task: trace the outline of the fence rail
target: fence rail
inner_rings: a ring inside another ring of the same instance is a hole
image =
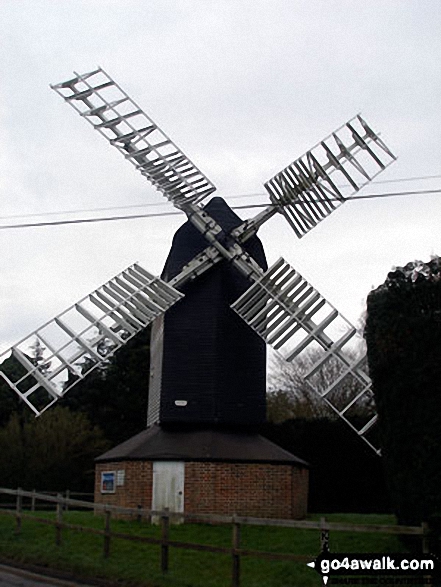
[[[56,498],[61,495],[67,499],[74,499],[79,497],[86,498],[84,501],[88,502],[88,507],[85,509],[90,509],[90,504],[93,503],[94,494],[89,492],[77,492],[66,490],[62,493],[53,491],[38,491],[34,489],[32,492],[26,492],[28,498],[30,493],[30,497],[31,503],[30,507],[31,511],[35,511],[36,507],[37,498],[42,495]],[[8,502],[1,499],[2,495],[13,495],[10,493],[6,493],[12,490],[2,490],[0,493],[0,509],[7,509],[15,507],[15,502]],[[39,509],[46,509],[51,507],[50,502],[46,504],[39,504]],[[68,504],[65,507],[66,510],[68,508]]]
[[[240,587],[240,567],[241,557],[247,556],[277,560],[310,562],[317,555],[302,555],[291,553],[273,553],[241,548],[241,526],[254,525],[316,530],[320,532],[320,550],[328,548],[330,531],[377,533],[420,536],[422,541],[422,552],[429,553],[429,527],[424,523],[420,526],[353,524],[329,522],[324,518],[317,521],[274,519],[224,515],[178,513],[172,512],[167,509],[159,511],[140,508],[128,508],[107,504],[101,504],[75,499],[61,494],[53,495],[17,489],[0,488],[0,495],[7,495],[15,497],[15,509],[0,509],[0,515],[16,517],[15,533],[20,533],[23,520],[27,519],[43,524],[55,526],[55,542],[59,547],[62,543],[62,530],[71,530],[103,536],[103,553],[105,558],[110,556],[111,541],[115,538],[160,546],[160,568],[163,573],[167,573],[169,565],[169,547],[231,555],[232,564],[231,569],[231,587]],[[176,519],[204,523],[227,524],[232,526],[231,547],[182,542],[171,540],[169,534],[170,522]],[[132,517],[138,520],[157,518],[160,522],[161,537],[157,538],[133,535],[112,531],[111,526],[112,513]],[[68,523],[63,520],[63,513],[71,507],[78,509],[90,509],[104,514],[104,530]],[[30,501],[29,510],[35,511],[37,500],[55,505],[56,519],[50,519],[37,516],[33,513],[26,513],[24,506],[25,497]]]

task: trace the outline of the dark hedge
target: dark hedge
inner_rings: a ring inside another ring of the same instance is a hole
[[[356,513],[390,513],[391,509],[384,480],[381,459],[340,419],[333,420],[321,418],[308,420],[302,419],[293,419],[280,423],[267,423],[261,430],[262,434],[280,446],[308,462],[310,466],[309,502],[308,512],[331,513],[339,512]]]
[[[384,284],[369,294],[367,302],[367,317],[365,329],[369,367],[379,418],[385,476],[394,509],[400,523],[409,524],[418,524],[441,513],[441,261],[437,257],[426,263],[417,261],[391,271]]]

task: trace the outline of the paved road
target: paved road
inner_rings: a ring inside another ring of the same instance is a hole
[[[19,569],[0,564],[0,587],[92,587],[82,583],[78,583],[67,580],[58,579]]]

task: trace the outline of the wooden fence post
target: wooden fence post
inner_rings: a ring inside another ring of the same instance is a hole
[[[431,530],[430,525],[427,521],[421,523],[422,529],[422,553],[427,554],[431,553],[431,538],[430,534]],[[426,581],[427,585],[433,585],[432,581],[433,581],[434,577],[429,574],[423,576],[424,581]]]
[[[430,530],[429,525],[427,522],[422,522],[421,527],[422,525],[422,552],[425,553],[430,553],[430,549],[429,534]]]
[[[236,519],[236,514],[233,517],[232,531],[233,529],[232,538],[232,587],[239,587],[240,583],[240,555],[238,551],[240,547],[241,532],[241,528],[240,524]]]
[[[61,547],[62,539],[62,526],[61,526],[63,518],[63,506],[62,501],[63,497],[61,493],[57,493],[57,498],[58,500],[56,504],[56,527],[55,525],[56,533],[56,545]]]
[[[329,530],[326,526],[326,521],[325,517],[320,517],[320,549],[321,553],[329,553]],[[324,577],[322,577],[321,585],[326,585]]]
[[[169,564],[169,517],[168,513],[170,508],[164,508],[164,512],[161,516],[161,569],[162,573],[168,572]]]
[[[69,507],[68,501],[66,501],[70,499],[70,491],[68,488],[65,492],[65,496],[66,500],[64,507],[65,511],[68,511]]]
[[[22,514],[23,501],[23,497],[21,492],[21,488],[17,488],[16,503],[16,524],[15,533],[18,534],[21,532],[22,518],[21,514]]]
[[[320,546],[321,552],[329,552],[329,530],[326,526],[326,520],[323,516],[320,519],[320,528],[321,526],[320,535]]]
[[[106,508],[105,513],[105,523],[104,546],[104,558],[108,558],[110,554],[111,531],[111,510]]]

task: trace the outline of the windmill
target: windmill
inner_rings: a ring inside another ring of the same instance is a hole
[[[138,264],[134,264],[20,341],[2,355],[3,361],[10,353],[25,370],[13,380],[3,369],[0,375],[37,416],[65,395],[76,383],[102,364],[126,342],[155,320],[158,325],[166,312],[178,312],[186,287],[209,274],[210,269],[225,261],[248,286],[230,307],[254,333],[289,361],[293,361],[309,348],[318,349],[317,360],[304,375],[307,382],[338,415],[378,453],[368,436],[376,420],[375,414],[361,427],[355,426],[350,416],[352,410],[372,396],[371,385],[363,352],[354,359],[353,348],[359,333],[311,284],[282,258],[268,268],[256,260],[249,247],[260,227],[278,213],[283,215],[299,239],[386,168],[396,157],[360,115],[355,116],[264,184],[270,201],[267,207],[253,218],[225,225],[215,214],[216,204],[204,203],[217,189],[176,145],[102,68],[50,86],[87,121],[178,209],[186,214],[189,223],[203,240],[204,246],[177,272],[161,278],[152,275]],[[339,399],[339,387],[346,378],[355,380],[358,392],[343,405]],[[324,388],[319,383],[323,370],[331,360],[341,365],[337,376]],[[37,342],[45,349],[44,370],[30,360],[28,349]],[[171,411],[188,406],[186,397],[175,397]],[[149,403],[160,402],[159,391],[154,389]]]

